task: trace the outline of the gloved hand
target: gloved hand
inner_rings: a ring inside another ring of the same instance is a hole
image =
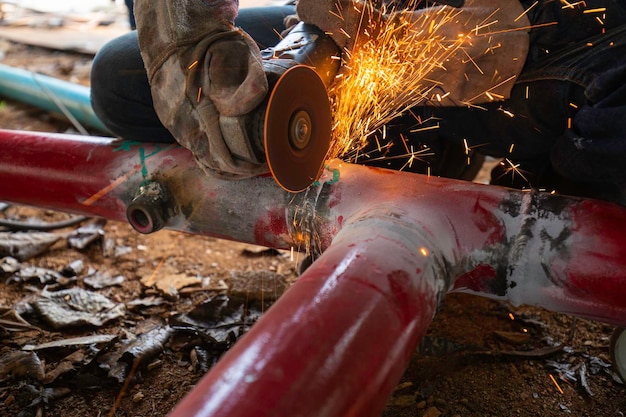
[[[382,22],[384,18],[375,6],[375,1],[341,0],[299,0],[296,6],[296,11],[300,20],[306,23],[313,24],[331,36],[340,49],[345,50],[351,50],[358,38],[364,29],[371,29],[370,27],[372,22]]]
[[[525,62],[529,46],[529,21],[519,0],[465,0],[463,7],[454,10],[448,6],[436,6],[404,11],[399,9],[381,8],[382,15],[370,6],[376,2],[349,0],[298,0],[297,13],[302,21],[315,25],[329,34],[341,48],[349,50],[359,45],[359,40],[368,40],[363,34],[365,29],[370,33],[383,30],[381,26],[396,23],[396,27],[401,27],[403,22],[407,22],[416,29],[400,32],[413,42],[419,42],[431,35],[428,23],[442,21],[441,12],[446,7],[452,17],[436,28],[436,34],[442,42],[450,44],[462,36],[463,43],[438,66],[424,77],[425,83],[432,82],[432,99],[418,104],[459,106],[509,98],[511,89]],[[374,22],[373,31],[369,26]]]
[[[269,171],[260,150],[250,143],[245,132],[246,116],[262,102],[268,90],[267,80],[263,69],[260,52],[254,41],[244,32],[235,28],[233,23],[238,11],[238,0],[195,1],[191,0],[135,0],[135,12],[140,48],[149,78],[155,109],[161,121],[181,145],[191,150],[200,166],[209,174],[225,178],[240,178],[254,176]]]

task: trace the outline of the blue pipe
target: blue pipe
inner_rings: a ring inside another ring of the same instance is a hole
[[[90,100],[90,91],[88,87],[13,67],[0,65],[0,96],[20,101],[51,112],[63,114],[68,111],[81,125],[92,127],[106,133],[110,133],[93,111]]]

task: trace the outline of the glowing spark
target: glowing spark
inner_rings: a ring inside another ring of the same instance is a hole
[[[467,55],[468,59],[468,62],[471,62],[474,66],[480,73],[480,74],[484,74],[483,70],[480,67],[471,56],[470,57],[464,49],[463,52]]]
[[[437,123],[437,125],[430,126],[421,128],[415,129],[410,130],[411,133],[426,131],[436,129],[437,129],[440,127]]]
[[[514,115],[511,111],[500,108],[501,111],[508,116],[512,118],[514,117]]]
[[[199,61],[197,61],[197,60],[193,62],[188,68],[188,70],[192,70],[194,68],[198,65]]]
[[[572,128],[572,119],[571,117],[567,119],[567,128],[570,129]]]
[[[427,257],[429,254],[429,252],[427,248],[423,247],[421,247],[419,251],[422,256]]]
[[[202,93],[202,87],[199,87],[197,97],[197,102],[200,102]]]
[[[156,268],[154,270],[147,281],[148,285],[152,285],[154,282],[154,280],[158,272],[163,265],[165,261],[165,257],[162,257]]]
[[[127,173],[113,181],[113,182],[85,200],[81,205],[87,206],[91,206],[116,188],[120,185],[127,181],[131,176],[140,170],[140,168],[137,168]]]
[[[360,150],[366,147],[375,134],[391,121],[414,106],[427,100],[431,94],[437,96],[433,89],[437,85],[425,77],[437,68],[443,68],[443,63],[467,43],[467,35],[448,39],[441,33],[444,24],[452,20],[459,13],[456,9],[443,7],[432,13],[422,13],[414,20],[408,20],[410,15],[398,13],[396,18],[384,22],[375,20],[368,23],[372,30],[361,33],[352,51],[345,51],[346,60],[342,72],[329,91],[333,112],[333,141],[327,159],[338,158],[355,162]],[[409,151],[407,146],[409,160],[418,153]],[[446,96],[442,93],[438,98],[442,101]],[[364,7],[373,7],[367,1]]]
[[[551,26],[556,25],[559,23],[555,21],[556,22],[551,22],[540,24],[533,25],[522,27],[510,29],[504,29],[499,31],[495,31],[489,32],[489,35],[505,33],[523,30],[528,30],[537,28]]]
[[[533,8],[538,4],[538,0],[537,0],[530,6],[521,14],[513,21],[516,22],[520,19],[525,15]]]
[[[497,84],[493,86],[488,90],[468,100],[471,102],[475,100],[483,94],[485,94],[490,91],[496,89],[504,84],[509,82],[515,79],[516,77],[517,76],[512,76],[508,78]]]
[[[529,99],[529,86],[526,86],[525,93],[525,98],[528,99]]]
[[[569,105],[571,107],[575,109],[578,109],[578,105],[577,105],[574,103],[570,102]]]
[[[596,13],[606,12],[606,8],[602,7],[604,8],[588,9],[583,10],[583,14]]]
[[[558,24],[553,22],[519,28],[490,31],[490,27],[498,22],[494,12],[466,33],[456,33],[453,37],[445,34],[446,25],[455,24],[460,13],[458,9],[447,7],[420,9],[420,13],[390,13],[395,11],[391,6],[385,12],[394,18],[385,18],[383,13],[373,13],[373,0],[358,2],[365,11],[358,34],[354,36],[354,48],[344,51],[342,67],[329,91],[333,117],[331,145],[326,159],[337,158],[356,163],[360,159],[376,160],[370,155],[377,149],[380,154],[387,154],[394,139],[387,141],[385,127],[398,116],[409,113],[412,107],[431,101],[442,102],[448,94],[438,81],[427,78],[436,70],[445,70],[450,60],[464,53],[463,60],[483,72],[474,58],[465,49],[473,44],[473,37],[480,36],[489,39],[496,34]],[[463,103],[471,107],[479,107],[472,103],[479,99],[500,100],[505,97],[494,92],[507,83],[513,82],[516,77],[512,76]],[[406,152],[407,161],[403,168],[411,165],[418,155],[426,155],[421,151],[417,152],[408,146],[405,138],[401,138]],[[420,119],[418,126],[409,132],[414,133],[439,128],[438,123],[423,125]],[[404,3],[403,11],[415,10],[422,0],[411,0]],[[492,53],[503,45],[489,45],[484,53]],[[539,2],[535,2],[519,16],[518,20]],[[338,9],[332,14],[341,18],[342,12]],[[389,159],[402,157],[394,155],[380,158]],[[514,117],[513,113],[500,109],[510,117]],[[469,145],[465,149],[469,156]]]
[[[512,177],[512,179],[514,179],[516,174],[520,176],[522,179],[528,183],[530,183],[526,176],[524,175],[523,170],[520,169],[520,164],[514,164],[510,159],[506,158],[505,158],[501,165],[505,167],[505,171],[503,175],[505,175],[509,173],[511,173]]]
[[[555,386],[557,387],[558,391],[562,394],[564,394],[563,390],[561,388],[556,380],[553,376],[552,374],[549,374],[550,377]]]
[[[509,317],[511,320],[515,320],[515,318],[513,314],[514,313],[509,313]]]
[[[514,147],[515,147],[515,143],[513,143],[510,145],[509,152],[510,154],[513,153]]]

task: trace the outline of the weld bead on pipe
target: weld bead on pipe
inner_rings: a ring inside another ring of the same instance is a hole
[[[127,218],[131,226],[138,232],[144,234],[148,234],[153,233],[163,228],[174,214],[174,211],[169,193],[163,185],[155,181],[151,181],[141,186],[138,194],[127,207]]]

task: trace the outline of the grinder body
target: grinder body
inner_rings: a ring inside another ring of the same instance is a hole
[[[261,51],[264,69],[269,85],[269,94],[257,109],[244,118],[220,118],[221,130],[228,130],[231,138],[237,139],[228,144],[231,151],[239,158],[258,163],[267,162],[271,172],[279,185],[288,191],[296,192],[305,189],[319,177],[330,144],[331,126],[330,105],[327,92],[341,66],[341,51],[331,38],[315,26],[300,22],[276,46]]]

